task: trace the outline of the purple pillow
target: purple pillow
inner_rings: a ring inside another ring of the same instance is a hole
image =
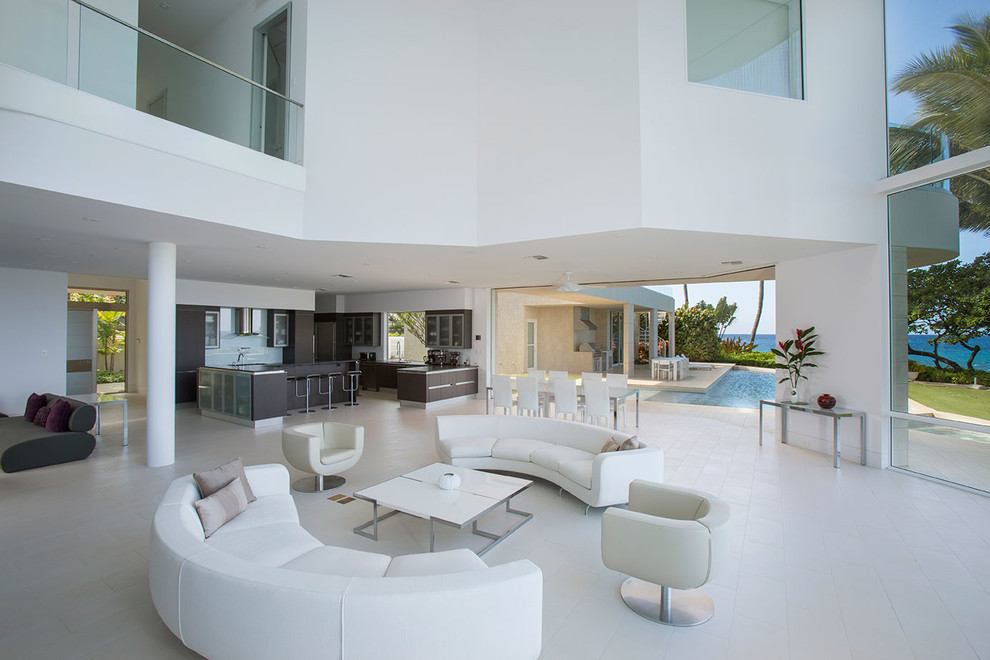
[[[46,405],[47,401],[47,397],[42,394],[32,393],[28,398],[25,410],[24,417],[25,421],[33,422],[40,408]]]
[[[33,421],[37,426],[45,427],[48,417],[51,411],[51,408],[47,406],[42,406],[44,407],[39,408]]]
[[[46,430],[54,432],[64,432],[69,430],[69,419],[72,413],[71,405],[65,400],[59,399],[54,403],[48,416],[45,425]]]

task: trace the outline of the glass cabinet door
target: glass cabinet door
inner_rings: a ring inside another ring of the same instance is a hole
[[[271,329],[274,347],[289,347],[288,336],[288,314],[284,313],[275,313],[273,316],[273,323],[274,327]]]
[[[451,346],[458,348],[464,347],[464,316],[460,314],[451,315]]]
[[[439,321],[439,346],[443,347],[447,347],[451,346],[451,315],[443,315],[438,317]]]
[[[235,408],[232,413],[236,416],[246,419],[251,419],[252,377],[250,374],[235,374],[234,390],[235,390],[234,396]]]
[[[219,317],[219,312],[215,311],[205,311],[205,348],[220,348],[219,333],[220,328]]]
[[[439,315],[428,315],[426,318],[426,347],[435,347],[439,346]]]

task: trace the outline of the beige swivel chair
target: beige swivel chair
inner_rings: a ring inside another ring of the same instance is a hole
[[[339,487],[345,483],[344,477],[334,474],[354,466],[362,456],[364,440],[364,426],[330,422],[321,423],[317,422],[287,427],[282,431],[282,446],[285,457],[293,468],[316,475],[301,479],[293,483],[293,489],[303,492],[319,492]]]
[[[626,605],[638,614],[652,621],[677,626],[698,625],[710,619],[714,613],[714,602],[700,587],[708,582],[723,565],[729,549],[729,507],[727,503],[703,492],[638,479],[630,482],[628,510],[612,507],[603,512],[601,534],[602,556],[606,567],[632,576],[623,583],[620,593]]]

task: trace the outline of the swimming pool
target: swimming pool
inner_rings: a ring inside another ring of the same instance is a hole
[[[752,409],[758,409],[760,399],[773,400],[775,393],[775,380],[774,373],[732,369],[721,378],[705,393],[667,391],[642,388],[640,393],[642,401],[651,401]]]

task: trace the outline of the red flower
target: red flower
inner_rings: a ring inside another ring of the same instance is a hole
[[[799,339],[802,335],[802,330],[798,329],[796,329],[796,334]]]
[[[783,342],[778,342],[779,345],[782,351],[785,350],[786,350]]]
[[[799,338],[796,342],[796,345],[800,352],[804,350],[804,346],[802,342],[801,342]]]

